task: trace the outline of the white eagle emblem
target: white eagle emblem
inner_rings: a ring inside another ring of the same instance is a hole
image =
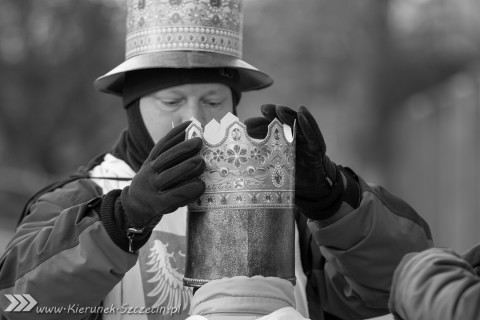
[[[148,273],[154,273],[153,277],[147,280],[150,283],[156,283],[155,287],[146,295],[157,299],[153,306],[166,306],[168,311],[169,309],[182,307],[182,311],[186,309],[189,305],[192,297],[192,288],[184,287],[183,282],[183,274],[178,271],[177,261],[174,256],[174,252],[167,252],[168,245],[157,239],[156,239],[151,247],[147,262],[145,263],[149,266]],[[182,252],[178,252],[179,256],[186,256]]]

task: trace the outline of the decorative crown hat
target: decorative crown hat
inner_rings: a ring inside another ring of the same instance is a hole
[[[104,92],[121,95],[123,91],[125,73],[137,70],[157,68],[230,68],[236,69],[240,76],[240,91],[246,91],[260,89],[271,85],[273,81],[271,77],[241,59],[242,55],[243,6],[241,0],[127,0],[127,20],[126,57],[125,61],[109,72],[96,80],[94,84],[97,89]]]
[[[204,143],[200,154],[205,160],[207,167],[201,178],[206,183],[206,191],[198,200],[188,206],[187,225],[187,254],[184,281],[185,285],[198,287],[212,280],[226,277],[243,276],[251,277],[257,275],[282,278],[295,282],[294,257],[294,215],[295,143],[291,128],[275,119],[269,126],[268,135],[263,139],[253,139],[247,135],[245,125],[239,121],[237,117],[229,113],[219,123],[213,120],[203,129],[195,119],[186,130],[186,138],[201,137]]]

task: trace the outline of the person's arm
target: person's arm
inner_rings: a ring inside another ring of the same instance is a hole
[[[113,243],[93,207],[98,201],[88,201],[100,195],[94,183],[88,180],[80,180],[68,184],[61,188],[43,195],[31,207],[30,214],[24,218],[0,261],[0,306],[2,318],[9,319],[18,319],[31,318],[33,313],[36,319],[79,319],[88,317],[88,314],[68,312],[68,306],[98,306],[110,290],[120,281],[123,276],[136,262],[137,255],[126,252]],[[11,302],[4,297],[5,294],[28,294],[38,303],[31,312],[4,312]],[[42,307],[56,307],[62,314],[42,314],[36,310]]]
[[[421,217],[403,201],[381,188],[368,185],[356,176],[352,170],[336,165],[326,154],[326,145],[322,134],[314,118],[305,107],[300,106],[297,112],[285,106],[265,105],[261,108],[263,117],[246,119],[247,131],[252,137],[261,138],[267,134],[269,122],[276,118],[292,127],[296,127],[295,208],[306,218],[298,219],[304,222],[299,226],[303,266],[308,279],[307,290],[310,312],[316,314],[322,312],[320,308],[329,313],[344,319],[356,319],[376,316],[388,313],[388,299],[391,280],[395,267],[405,253],[425,249],[432,245],[431,235],[427,225]]]
[[[399,265],[394,276],[390,301],[390,307],[396,319],[409,320],[469,320],[478,319],[480,315],[480,277],[476,275],[471,265],[452,250],[437,248],[433,248],[419,253],[411,253],[405,256]]]
[[[163,216],[196,199],[204,192],[205,183],[197,178],[205,169],[205,161],[198,155],[203,143],[199,138],[185,140],[185,130],[189,123],[185,122],[177,126],[156,144],[140,169],[134,176],[130,185],[121,190],[113,190],[104,195],[91,180],[82,179],[43,195],[31,206],[30,214],[25,217],[0,262],[0,294],[30,294],[38,302],[38,306],[62,307],[69,319],[83,318],[85,314],[73,314],[67,306],[75,305],[93,308],[99,304],[137,260],[136,251],[146,243],[153,229]],[[16,318],[26,314],[2,312],[5,317]],[[8,307],[8,301],[0,301],[1,311]]]
[[[361,193],[361,202],[357,208],[353,208],[348,203],[343,202],[338,212],[330,218],[323,220],[309,220],[307,224],[325,260],[322,273],[317,273],[317,279],[308,279],[317,283],[318,296],[326,311],[343,319],[357,319],[373,317],[388,313],[388,301],[393,272],[403,256],[409,252],[422,250],[432,246],[432,239],[430,231],[425,221],[405,202],[381,187],[367,184],[359,177],[358,182]],[[354,179],[348,178],[350,185],[354,183]],[[312,269],[323,268],[312,265]],[[352,192],[347,185],[346,192]]]

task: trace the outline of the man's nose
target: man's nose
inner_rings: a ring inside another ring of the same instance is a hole
[[[185,105],[182,114],[182,122],[191,120],[191,118],[195,118],[198,121],[203,125],[205,125],[205,122],[204,115],[201,108],[200,103],[196,101],[191,101]]]

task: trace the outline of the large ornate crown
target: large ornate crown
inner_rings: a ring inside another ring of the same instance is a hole
[[[202,131],[201,124],[194,120],[186,130],[186,138],[200,137],[205,142],[200,154],[205,159],[207,166],[201,177],[206,183],[206,191],[198,200],[188,206],[187,225],[187,251],[184,285],[198,287],[211,280],[225,277],[244,276],[251,277],[256,275],[283,278],[295,283],[294,248],[295,223],[293,211],[294,203],[295,159],[295,140],[291,128],[275,120],[269,124],[267,136],[263,139],[254,139],[248,136],[245,125],[231,114],[227,114],[219,123],[213,119]]]
[[[187,129],[187,138],[201,137],[205,143],[200,155],[206,160],[207,169],[201,177],[206,183],[206,192],[195,202],[189,205],[189,212],[201,211],[213,209],[236,208],[292,208],[294,196],[294,177],[295,151],[294,138],[290,127],[282,124],[276,119],[269,124],[267,136],[263,140],[254,139],[248,136],[245,125],[236,117],[229,112],[219,123],[213,119],[202,131],[201,125],[195,119]]]

